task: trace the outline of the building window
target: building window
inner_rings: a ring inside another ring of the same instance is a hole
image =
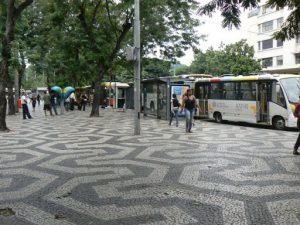
[[[299,33],[296,37],[296,43],[299,44],[300,44],[300,37]]]
[[[261,27],[262,31],[260,32],[266,32],[274,30],[273,29],[273,20],[271,21],[269,21],[261,24]]]
[[[267,14],[273,12],[273,9],[272,8],[267,6],[268,5],[263,5],[262,8],[262,15]]]
[[[295,56],[295,62],[296,64],[300,64],[300,53],[296,53]]]
[[[277,42],[277,47],[279,47],[283,46],[283,41],[280,39],[278,39]]]
[[[273,48],[273,39],[270,39],[262,41],[262,49],[265,50],[263,49],[268,49]]]
[[[261,41],[258,41],[258,51],[262,50],[261,49]]]
[[[272,67],[273,65],[273,58],[271,57],[269,58],[263,58],[262,61],[262,65],[264,68],[268,67]]]
[[[260,11],[260,8],[259,7],[249,12],[248,17],[248,18],[253,17],[258,15]]]
[[[283,56],[277,56],[276,58],[277,66],[279,66],[283,65]]]
[[[279,18],[277,20],[277,28],[279,29],[283,23],[283,17]]]

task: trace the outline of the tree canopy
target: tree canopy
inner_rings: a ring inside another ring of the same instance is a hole
[[[191,73],[202,73],[211,74],[217,76],[224,74],[230,74],[241,75],[261,71],[261,66],[259,62],[253,59],[254,53],[254,49],[247,44],[246,40],[242,40],[233,44],[226,45],[222,45],[216,50],[212,48],[209,49],[205,52],[201,52],[197,54],[189,69]]]
[[[222,26],[231,28],[232,26],[239,27],[241,23],[240,17],[241,9],[249,9],[254,8],[259,6],[260,0],[210,0],[210,2],[200,7],[198,13],[206,15],[212,15],[216,10],[220,10],[223,18]],[[291,10],[290,14],[286,20],[283,24],[280,31],[276,32],[274,35],[276,39],[284,40],[293,38],[300,33],[300,7],[299,0],[267,0],[267,6],[273,8],[282,9],[286,7]]]
[[[121,68],[128,68],[131,64],[125,61],[125,48],[133,43],[133,38],[134,0],[121,0],[117,1],[105,0],[49,0],[45,1],[39,0],[7,0],[0,2],[0,37],[2,41],[0,45],[0,50],[6,49],[5,54],[10,56],[3,61],[3,53],[0,59],[5,68],[1,70],[0,79],[4,79],[2,86],[2,100],[5,101],[5,90],[8,78],[8,71],[18,70],[19,74],[24,73],[25,63],[30,66],[30,74],[34,75],[36,82],[45,80],[48,86],[55,84],[63,86],[69,85],[78,86],[93,84],[95,92],[91,116],[99,116],[100,83],[105,79],[116,73],[121,73],[121,79],[130,77],[130,73],[123,73]],[[201,37],[196,34],[195,29],[200,23],[193,15],[199,4],[194,0],[142,0],[141,5],[141,48],[142,56],[159,51],[162,58],[167,61],[174,58],[182,56],[187,48],[197,49],[198,43]],[[4,45],[6,28],[5,21],[13,21],[13,28],[9,34],[12,38]],[[147,64],[144,71],[154,73],[160,73]],[[9,8],[12,4],[15,15],[11,16]],[[1,108],[1,115],[5,113],[5,108]]]

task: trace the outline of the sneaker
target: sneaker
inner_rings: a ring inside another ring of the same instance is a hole
[[[293,153],[293,155],[300,155],[300,153],[296,150],[294,150]]]

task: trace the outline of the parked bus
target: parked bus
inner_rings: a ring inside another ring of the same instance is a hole
[[[274,128],[282,130],[286,127],[296,127],[297,123],[297,119],[292,114],[299,99],[300,89],[300,75],[267,75],[235,76],[229,76],[209,78],[200,78],[196,80],[194,90],[200,109],[197,116],[213,119],[219,123],[224,120],[273,125]]]

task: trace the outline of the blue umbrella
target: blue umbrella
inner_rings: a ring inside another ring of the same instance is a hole
[[[62,90],[59,86],[54,86],[50,88],[52,89],[51,90],[59,94],[63,91]]]
[[[69,87],[64,88],[63,92],[65,96],[66,99],[71,93],[75,91],[75,88],[74,88],[70,86],[67,86]]]

